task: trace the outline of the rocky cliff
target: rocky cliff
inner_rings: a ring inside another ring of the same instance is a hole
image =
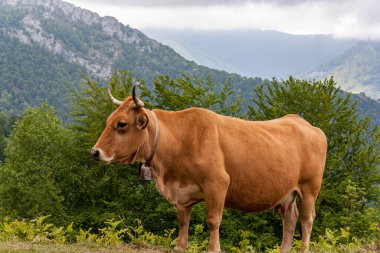
[[[160,43],[150,39],[148,44],[140,42],[147,40],[147,37],[139,31],[131,28],[120,23],[113,17],[101,17],[97,14],[90,11],[59,0],[0,0],[0,4],[7,6],[12,6],[26,10],[25,15],[20,21],[21,26],[11,27],[0,27],[4,31],[10,36],[16,38],[21,42],[27,44],[35,43],[47,49],[53,53],[64,56],[66,60],[73,63],[77,63],[83,66],[91,73],[101,78],[108,77],[111,73],[114,62],[122,53],[122,45],[132,45],[141,53],[154,50],[160,48]],[[73,29],[75,33],[75,25],[81,24],[102,29],[97,31],[109,36],[109,46],[112,47],[112,54],[104,51],[103,48],[90,48],[86,54],[77,51],[51,31],[47,30],[45,25],[54,22],[65,23],[70,26],[70,23],[74,24]]]

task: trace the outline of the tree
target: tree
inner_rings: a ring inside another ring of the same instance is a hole
[[[232,89],[231,83],[227,82],[220,86],[217,86],[209,77],[204,80],[200,79],[195,75],[192,77],[184,74],[181,78],[173,79],[167,75],[159,75],[154,80],[154,88],[153,93],[143,86],[143,90],[142,95],[148,106],[158,108],[169,110],[180,110],[192,107],[196,107],[207,108],[219,113],[232,116],[239,116],[241,109],[241,99],[235,95],[235,93]]]
[[[0,161],[4,161],[5,157],[4,156],[4,150],[7,144],[7,140],[9,137],[11,133],[12,127],[15,121],[16,121],[16,117],[14,116],[8,116],[3,112],[4,113],[0,113]]]
[[[359,119],[356,106],[349,96],[343,97],[333,78],[317,81],[310,81],[298,80],[291,77],[280,84],[275,78],[269,83],[256,89],[258,98],[253,100],[258,109],[249,106],[249,115],[251,119],[260,120],[278,118],[290,113],[297,113],[315,126],[321,128],[328,137],[328,154],[323,183],[317,204],[317,212],[319,216],[316,221],[315,231],[314,235],[324,233],[326,228],[336,229],[349,226],[352,234],[361,237],[375,236],[376,231],[371,229],[371,224],[379,222],[380,212],[379,204],[380,184],[379,168],[380,162],[380,140],[379,127],[370,125],[370,119]]]
[[[5,151],[7,159],[5,163],[1,168],[0,185],[0,204],[2,211],[2,215],[7,215],[15,217],[32,218],[42,215],[53,215],[57,221],[63,221],[64,212],[64,200],[62,188],[63,181],[68,180],[69,175],[66,172],[70,166],[70,159],[68,159],[69,149],[69,140],[67,132],[63,127],[61,121],[57,118],[55,110],[46,103],[35,109],[31,108],[26,109],[23,118],[16,122],[13,132]]]

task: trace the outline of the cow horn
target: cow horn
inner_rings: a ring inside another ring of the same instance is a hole
[[[135,104],[137,108],[144,107],[144,103],[138,98],[136,96],[136,86],[138,85],[134,85],[132,89],[132,97]]]
[[[114,104],[118,106],[120,106],[123,102],[115,98],[111,93],[111,91],[109,87],[107,87],[108,92],[108,96],[109,98],[112,102]]]

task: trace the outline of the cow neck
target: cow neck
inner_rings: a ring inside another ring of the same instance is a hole
[[[153,146],[150,154],[147,160],[146,161],[145,165],[150,166],[151,162],[153,159],[156,149],[158,141],[159,133],[159,126],[158,119],[154,111],[150,111],[153,116],[155,123],[155,134]]]

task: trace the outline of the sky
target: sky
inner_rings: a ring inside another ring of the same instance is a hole
[[[102,16],[111,16],[115,17],[124,24],[143,31],[148,28],[210,30],[232,30],[245,29],[274,30],[292,34],[331,34],[338,38],[352,38],[368,40],[380,40],[380,0],[256,0],[63,0],[95,12]]]

